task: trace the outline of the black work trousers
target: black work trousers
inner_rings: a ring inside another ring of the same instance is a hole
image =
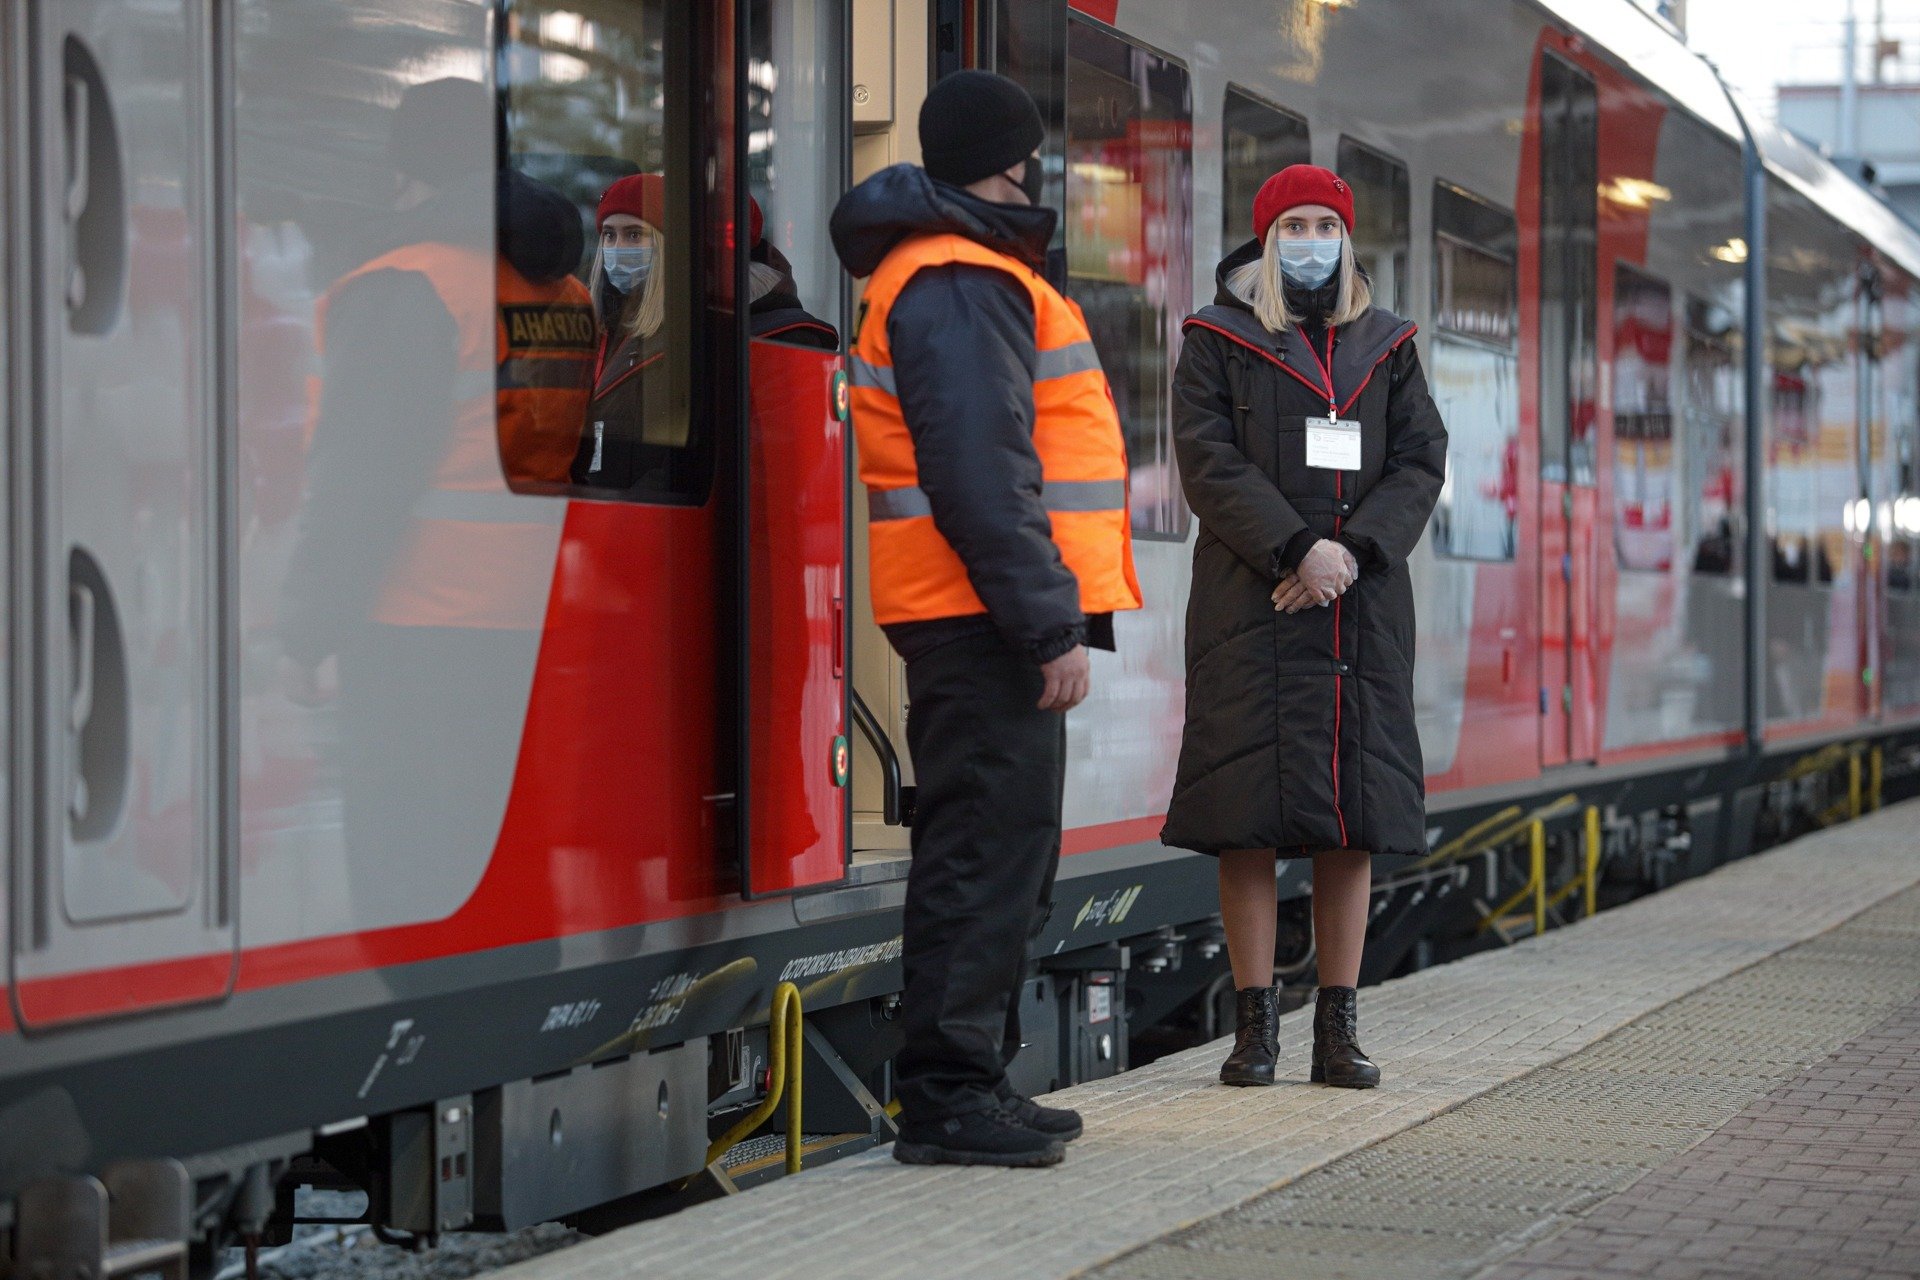
[[[897,1090],[905,1118],[918,1124],[991,1106],[1020,1043],[1017,993],[1024,977],[1027,943],[1044,921],[1059,860],[1066,745],[1064,714],[1037,708],[1044,681],[1037,664],[992,632],[959,638],[916,657],[906,665],[910,705],[907,730],[917,790],[903,936],[904,990],[901,1014],[906,1043],[896,1059]]]

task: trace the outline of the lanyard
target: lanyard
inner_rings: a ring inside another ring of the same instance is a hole
[[[1313,359],[1315,367],[1324,380],[1328,401],[1328,422],[1338,421],[1338,411],[1337,396],[1332,371],[1333,350],[1335,337],[1335,327],[1329,324],[1328,332],[1327,355],[1324,364],[1309,340],[1304,342],[1309,354]]]

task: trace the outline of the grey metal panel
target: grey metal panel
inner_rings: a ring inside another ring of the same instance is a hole
[[[645,1053],[544,1078],[511,1082],[477,1097],[474,1116],[474,1211],[511,1231],[607,1202],[697,1171],[705,1164],[707,1043],[702,1039],[656,1053]]]

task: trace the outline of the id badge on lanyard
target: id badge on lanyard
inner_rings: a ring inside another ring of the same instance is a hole
[[[1326,362],[1322,365],[1310,342],[1306,344],[1325,380],[1328,397],[1328,411],[1325,419],[1309,418],[1306,423],[1305,462],[1309,467],[1343,471],[1359,471],[1362,460],[1362,433],[1360,421],[1340,418],[1332,373],[1334,333],[1330,326],[1328,336],[1328,350]]]
[[[1345,471],[1360,470],[1362,458],[1362,434],[1360,421],[1338,418],[1336,409],[1331,409],[1327,418],[1308,418],[1306,425],[1305,460],[1309,467]]]

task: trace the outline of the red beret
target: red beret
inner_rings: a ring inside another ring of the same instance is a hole
[[[1283,169],[1265,181],[1256,195],[1253,205],[1253,219],[1256,238],[1264,242],[1270,225],[1285,211],[1302,205],[1317,204],[1334,209],[1351,234],[1354,215],[1353,195],[1350,186],[1328,169],[1306,164],[1296,164]]]
[[[640,218],[658,228],[664,228],[666,196],[664,176],[657,174],[644,173],[627,176],[614,182],[601,197],[596,214],[596,228],[602,226],[611,214],[624,214]]]

